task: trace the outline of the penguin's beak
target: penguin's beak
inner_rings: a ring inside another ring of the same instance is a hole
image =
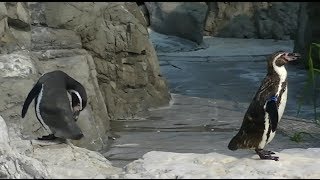
[[[302,56],[298,53],[285,53],[285,54],[284,58],[288,61],[293,61],[298,59]]]

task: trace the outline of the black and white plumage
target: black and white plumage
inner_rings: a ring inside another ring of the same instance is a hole
[[[254,149],[261,159],[266,159],[277,160],[280,158],[270,155],[274,152],[263,150],[266,144],[270,143],[273,138],[274,138],[278,123],[282,116],[285,109],[287,98],[287,72],[284,66],[287,62],[295,60],[301,56],[297,53],[291,53],[281,51],[273,53],[268,59],[267,73],[246,112],[239,132],[233,137],[229,143],[228,148],[233,151],[239,149]]]
[[[29,106],[33,99],[35,99],[35,111],[37,118],[49,135],[38,139],[44,140],[53,139],[57,137],[65,139],[79,139],[83,137],[82,131],[81,130],[76,123],[79,113],[86,107],[87,101],[87,95],[84,87],[77,81],[64,72],[59,70],[58,70],[43,74],[29,93],[24,103],[22,110],[22,118],[24,118],[27,112]],[[71,97],[71,105],[69,98],[67,93],[70,93]]]

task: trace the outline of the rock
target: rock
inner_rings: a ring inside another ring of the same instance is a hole
[[[147,21],[145,17],[147,17],[143,14],[146,12],[143,12],[137,4],[136,2],[125,2],[125,6],[128,11],[133,15],[134,15],[134,17],[138,19],[141,24],[146,27],[147,27],[149,23],[147,23]]]
[[[295,35],[296,31],[297,27],[298,29],[297,22],[298,16],[297,16],[300,4],[299,3],[291,2],[273,2],[269,7],[268,9],[257,9],[256,12],[255,19],[256,17],[256,22],[258,25],[258,32],[259,36],[257,37],[267,37],[269,36],[274,39],[282,39],[284,40],[293,39]]]
[[[134,117],[138,116],[137,112],[145,112],[147,108],[168,104],[170,97],[165,81],[160,75],[158,60],[153,48],[148,38],[148,33],[146,28],[135,16],[143,17],[139,11],[138,6],[119,2],[115,3],[50,3],[46,3],[46,17],[48,26],[57,28],[62,27],[74,31],[80,35],[83,47],[91,53],[97,69],[98,82],[107,108],[108,114],[111,119]],[[62,14],[64,18],[56,15],[57,9]],[[130,11],[125,8],[130,5]],[[131,12],[137,12],[133,15]]]
[[[254,24],[254,22],[252,22],[251,18],[246,15],[238,15],[231,20],[229,24],[219,31],[216,36],[219,37],[224,37],[243,38],[256,38],[256,30]]]
[[[46,167],[46,169],[51,177],[56,179],[65,178],[73,178],[77,179],[88,178],[101,178],[105,179],[115,174],[120,174],[121,170],[120,168],[113,167],[109,161],[99,153],[87,150],[83,148],[76,147],[71,144],[70,145],[64,144],[54,144],[52,145],[44,146],[34,145],[34,151],[31,157],[43,163]]]
[[[13,38],[17,40],[17,45],[19,47],[15,49],[19,50],[30,50],[32,42],[31,39],[31,35],[30,31],[26,31],[13,28],[10,27],[9,29],[11,34],[12,34]]]
[[[39,25],[40,27],[41,25],[46,26],[45,10],[45,5],[44,3],[32,2],[27,2],[28,7],[29,11],[30,9],[31,25],[35,26]]]
[[[139,5],[140,10],[143,14],[146,21],[146,26],[149,26],[150,24],[149,13],[147,7],[143,4],[141,5]]]
[[[9,125],[9,135],[32,139],[45,135],[43,129],[36,118],[31,105],[25,118],[21,119],[21,108],[26,97],[34,84],[43,73],[59,69],[64,71],[84,85],[88,94],[88,106],[80,115],[78,122],[86,137],[81,140],[72,142],[78,146],[94,150],[99,150],[104,148],[108,139],[110,119],[131,118],[146,112],[148,108],[164,105],[169,102],[170,96],[165,80],[161,77],[157,56],[148,38],[147,28],[140,22],[144,17],[135,3],[121,3],[93,2],[81,3],[40,2],[26,4],[12,3],[2,4],[2,8],[7,10],[11,17],[26,22],[22,15],[15,11],[21,6],[32,15],[28,20],[33,26],[28,30],[9,25],[2,38],[3,46],[2,52],[10,54],[0,56],[3,60],[0,64],[1,71],[0,76],[1,99],[4,100],[0,104],[0,111],[5,119],[10,119]],[[6,13],[4,10],[3,15],[5,24]],[[19,147],[27,152],[29,148]],[[26,50],[21,52],[24,45]],[[12,47],[8,45],[12,42]]]
[[[0,4],[0,9],[1,13],[0,18],[0,53],[3,54],[10,53],[14,51],[18,51],[27,49],[29,51],[31,44],[30,38],[31,40],[30,27],[30,19],[29,12],[24,2],[6,2]]]
[[[76,147],[70,143],[49,143],[37,141],[22,140],[20,139],[19,143],[29,142],[30,146],[29,145],[30,150],[29,153],[20,152],[19,149],[12,148],[10,140],[12,137],[8,138],[8,130],[5,122],[1,116],[0,117],[0,159],[0,177],[10,179],[25,178],[30,179],[34,178],[38,179],[67,178],[107,178],[121,173],[121,169],[112,166],[111,163],[100,154],[83,148]]]
[[[9,143],[8,145],[9,140],[7,126],[5,122],[1,116],[0,117],[0,130],[1,128],[0,135],[0,155],[3,155],[5,151],[6,152],[9,147]]]
[[[209,7],[204,28],[206,36],[207,35],[222,37],[251,38],[274,39],[288,40],[294,38],[297,27],[298,29],[297,20],[297,14],[299,9],[300,3],[294,2],[208,2]]]
[[[206,47],[204,43],[200,45],[199,45],[196,43],[187,39],[182,38],[175,36],[170,36],[159,33],[156,32],[149,28],[148,30],[149,34],[149,37],[158,55],[159,55],[159,53],[181,52],[191,51],[195,51]]]
[[[0,77],[26,77],[30,74],[34,74],[36,71],[36,69],[31,60],[28,52],[16,52],[18,53],[14,53],[6,55],[1,55],[0,58],[0,69],[1,69],[0,73]]]
[[[161,76],[157,57],[154,49],[148,38],[147,28],[141,23],[143,16],[136,4],[129,3],[89,2],[80,3],[40,2],[20,3],[9,2],[0,4],[0,29],[2,35],[0,39],[0,90],[0,113],[6,120],[8,127],[8,132],[11,139],[10,146],[24,155],[32,154],[34,146],[29,140],[45,135],[42,127],[35,115],[32,103],[25,118],[21,119],[21,109],[26,97],[41,74],[58,69],[64,71],[84,85],[88,95],[88,105],[81,113],[77,122],[84,133],[85,137],[78,141],[72,141],[76,146],[85,147],[91,150],[100,150],[106,148],[110,127],[110,119],[139,117],[140,114],[147,112],[148,108],[165,105],[169,102],[170,96],[165,80]],[[28,175],[15,176],[16,177],[33,177]],[[39,175],[35,177],[46,177],[46,175]],[[106,177],[101,175],[95,174],[99,177]]]
[[[320,36],[319,31],[320,27],[317,20],[320,16],[319,10],[318,8],[320,7],[320,3],[314,2],[303,2],[300,8],[298,24],[299,22],[299,27],[297,31],[297,35],[295,41],[295,45],[294,50],[302,54],[305,66],[308,66],[308,60],[309,46],[313,43],[319,43],[320,41]],[[315,62],[319,62],[319,58],[317,54],[317,53],[311,55],[314,60],[316,68],[319,65]]]
[[[48,178],[48,175],[46,170],[44,166],[38,160],[32,159],[31,158],[19,153],[9,145],[10,141],[7,126],[5,122],[1,116],[0,117],[0,130],[1,134],[0,145],[1,143],[0,150],[0,177],[3,178]]]
[[[203,41],[203,30],[207,9],[207,5],[203,2],[144,2],[149,12],[150,16],[150,23],[151,28],[156,31],[168,35],[173,35],[193,41],[199,44]]]
[[[130,178],[141,179],[139,178],[162,179],[192,179],[231,178],[238,178],[242,179],[251,178],[297,178],[301,179],[314,178],[319,178],[320,174],[317,168],[320,164],[318,155],[320,151],[319,148],[300,149],[287,149],[275,154],[280,157],[279,161],[260,160],[258,155],[250,155],[239,158],[214,152],[206,154],[184,153],[178,153],[155,151],[148,152],[141,158],[129,164],[125,167],[125,174],[119,177],[122,178]]]
[[[8,26],[7,21],[7,10],[5,6],[4,2],[0,2],[0,35],[2,36],[5,32],[8,27],[6,26]]]
[[[27,6],[25,2],[6,2],[6,4],[8,15],[8,21],[9,25],[16,28],[25,30],[29,30],[30,28],[30,19],[29,10],[28,12]]]
[[[31,39],[31,43],[32,45],[31,49],[35,51],[44,50],[51,49],[49,50],[58,49],[73,49],[82,48],[81,40],[80,38],[74,31],[62,29],[56,29],[45,27],[33,27],[31,33],[32,38]]]

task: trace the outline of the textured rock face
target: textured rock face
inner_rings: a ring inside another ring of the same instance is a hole
[[[205,35],[209,35],[221,37],[250,38],[275,39],[293,39],[298,26],[297,24],[298,14],[300,3],[298,2],[208,2],[209,7],[204,28],[205,32]]]
[[[26,179],[24,178],[32,179],[37,178],[35,179],[75,178],[108,178],[120,173],[121,169],[113,167],[109,161],[100,154],[83,148],[76,147],[71,144],[47,143],[36,141],[22,140],[17,137],[12,141],[12,136],[9,137],[7,125],[1,116],[0,117],[0,177],[7,179]],[[23,148],[12,147],[12,144],[17,144],[24,145]]]
[[[114,119],[118,118],[135,117],[138,111],[142,111],[148,107],[163,105],[168,103],[170,96],[166,85],[160,74],[159,66],[157,62],[155,51],[148,38],[148,33],[146,27],[139,21],[144,18],[140,11],[132,14],[133,8],[139,6],[134,6],[130,3],[102,3],[46,3],[46,17],[48,26],[59,28],[63,27],[75,31],[80,35],[82,42],[82,46],[90,52],[96,65],[98,76],[98,82],[106,104],[109,116]],[[65,14],[64,18],[56,15],[57,8],[61,14]]]
[[[0,113],[8,121],[9,133],[10,137],[21,137],[32,139],[44,135],[44,131],[39,122],[37,121],[32,103],[25,118],[21,119],[21,111],[24,100],[34,84],[43,73],[59,69],[64,71],[84,85],[88,95],[88,105],[81,113],[77,122],[86,136],[79,141],[73,141],[76,145],[94,150],[99,150],[104,147],[108,136],[110,119],[129,118],[137,116],[148,108],[168,104],[170,97],[165,80],[161,77],[157,57],[154,49],[149,41],[144,17],[136,4],[129,2],[125,3],[87,2],[80,3],[28,2],[9,2],[5,3],[0,2],[0,53],[0,86],[1,92]]]
[[[31,43],[30,38],[31,40],[30,27],[30,16],[26,7],[26,2],[0,2],[0,35],[1,33],[0,42],[0,54],[6,53],[10,53],[17,50],[29,49]]]
[[[36,72],[34,65],[31,63],[30,58],[26,53],[24,55],[20,53],[18,53],[16,54],[0,55],[0,67],[1,71],[0,73],[0,77],[27,77],[30,73],[34,72],[32,73]]]
[[[237,178],[244,179],[251,178],[272,179],[295,178],[300,179],[319,178],[320,174],[318,170],[319,164],[320,166],[318,153],[320,152],[319,148],[300,149],[287,149],[275,154],[281,157],[279,161],[260,160],[258,155],[248,155],[240,158],[218,153],[199,154],[193,153],[179,153],[152,151],[145,154],[142,158],[127,165],[125,169],[125,174],[120,178],[145,179],[201,179],[230,179]]]
[[[305,60],[305,64],[307,64],[307,57],[309,49],[310,44],[313,43],[320,43],[320,26],[318,21],[320,16],[320,10],[319,12],[320,4],[320,3],[316,2],[303,2],[301,6],[299,13],[299,27],[297,31],[297,35],[295,41],[295,48],[294,46],[295,51],[300,52],[304,58]],[[316,63],[320,61],[315,60],[320,58],[316,55],[317,56],[312,56]]]
[[[150,18],[150,25],[152,29],[160,33],[169,35],[173,35],[187,39],[198,43],[199,45],[203,39],[203,29],[205,21],[205,18],[208,7],[204,2],[144,2],[149,12]]]

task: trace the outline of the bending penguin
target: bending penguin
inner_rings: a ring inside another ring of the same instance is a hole
[[[278,123],[282,116],[286,105],[288,88],[287,87],[287,72],[284,65],[291,61],[298,59],[301,56],[297,53],[291,53],[279,51],[272,54],[267,61],[267,74],[260,86],[246,112],[239,132],[232,138],[228,145],[228,149],[235,151],[238,149],[254,149],[261,159],[266,159],[278,161],[279,157],[271,156],[275,152],[264,150],[264,147],[274,138]]]
[[[79,113],[86,107],[87,101],[87,95],[84,87],[77,81],[62,71],[57,70],[45,74],[41,76],[29,93],[24,103],[22,110],[22,118],[24,118],[27,112],[29,106],[33,99],[35,99],[35,112],[38,120],[44,128],[49,134],[49,135],[37,139],[41,140],[51,140],[57,138],[69,139],[78,140],[82,138],[83,134],[81,130],[76,123]],[[71,93],[71,105],[67,93]]]

